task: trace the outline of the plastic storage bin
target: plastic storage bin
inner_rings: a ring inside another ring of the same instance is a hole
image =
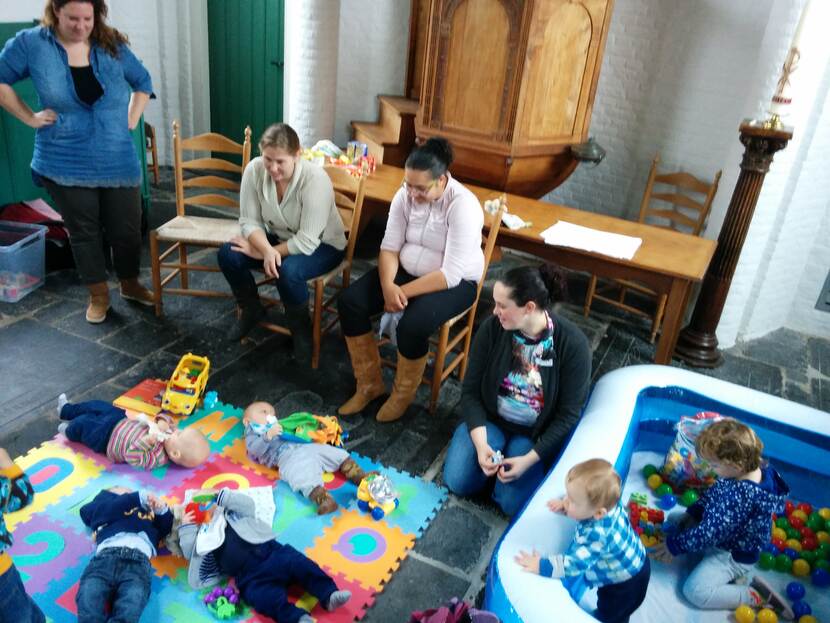
[[[44,278],[45,252],[45,238],[47,227],[40,225],[0,220],[0,301],[14,303],[42,285]]]

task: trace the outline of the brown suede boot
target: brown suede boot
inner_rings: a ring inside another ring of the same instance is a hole
[[[380,422],[390,422],[401,418],[411,403],[420,384],[427,361],[428,355],[412,360],[404,357],[398,351],[397,368],[392,393],[376,415],[376,420]]]
[[[90,294],[88,306],[86,313],[86,319],[89,323],[98,324],[104,322],[108,311],[110,307],[109,296],[109,290],[107,282],[100,282],[87,285]]]
[[[371,473],[378,473],[376,472],[365,472],[352,458],[346,458],[339,468],[339,471],[352,483],[359,486],[362,480]]]
[[[310,492],[309,497],[317,506],[317,514],[322,515],[329,514],[337,510],[338,504],[323,486],[317,486]]]
[[[120,281],[120,291],[121,297],[127,300],[133,301],[146,306],[153,306],[155,302],[154,292],[146,288],[139,282],[137,278],[130,279],[125,279]]]
[[[373,400],[384,394],[386,390],[382,378],[380,357],[377,344],[371,332],[363,335],[345,338],[350,356],[356,383],[356,390],[354,395],[337,410],[340,415],[352,415],[360,412]]]

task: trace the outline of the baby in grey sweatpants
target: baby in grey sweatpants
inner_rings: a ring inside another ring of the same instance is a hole
[[[245,440],[248,455],[254,461],[268,467],[279,469],[280,477],[295,491],[312,500],[317,506],[318,514],[328,514],[339,508],[336,502],[323,485],[323,473],[339,471],[357,486],[367,474],[350,456],[346,450],[328,444],[295,442],[280,438],[283,429],[278,422],[275,408],[269,403],[259,401],[251,404],[244,410]]]

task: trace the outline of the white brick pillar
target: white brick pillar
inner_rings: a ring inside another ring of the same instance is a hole
[[[337,86],[340,3],[329,0],[292,0],[285,3],[285,119],[297,132],[303,145],[308,146],[322,138],[331,138],[334,132]]]

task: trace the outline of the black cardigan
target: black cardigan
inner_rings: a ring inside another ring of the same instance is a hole
[[[542,377],[544,404],[531,432],[535,450],[545,464],[549,465],[558,453],[563,443],[577,423],[590,386],[592,355],[587,339],[580,329],[569,320],[551,314],[554,322],[553,340],[555,352],[553,366],[538,367]],[[488,420],[508,429],[511,424],[497,415],[497,398],[500,384],[511,368],[514,331],[506,331],[495,316],[490,316],[478,329],[471,348],[468,366],[462,387],[461,410],[469,430],[484,425]]]

